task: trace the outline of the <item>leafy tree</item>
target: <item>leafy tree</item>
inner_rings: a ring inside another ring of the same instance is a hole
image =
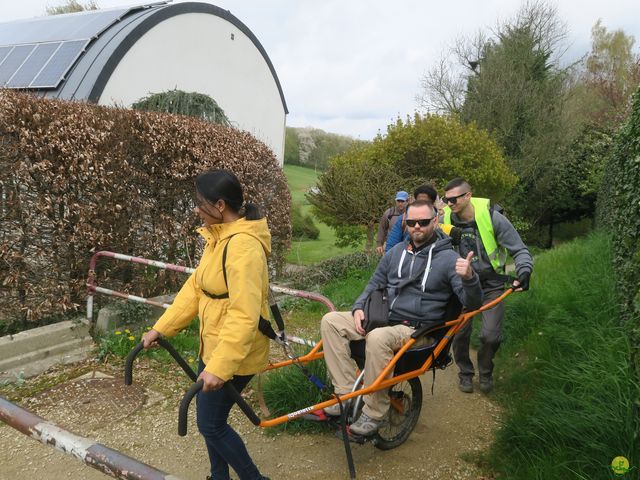
[[[631,96],[640,83],[640,56],[632,50],[636,40],[632,36],[625,34],[623,30],[608,31],[599,19],[592,29],[592,44],[591,51],[580,65],[571,99],[572,105],[578,115],[587,123],[609,131],[616,128],[629,114],[631,103]]]
[[[485,41],[484,45],[468,50],[480,53],[468,74],[465,99],[461,111],[461,117],[464,122],[475,122],[480,127],[489,131],[503,149],[508,164],[519,180],[505,201],[511,213],[538,227],[547,226],[549,230],[548,244],[552,239],[553,226],[558,220],[556,213],[560,200],[556,198],[557,184],[568,146],[574,138],[568,134],[567,117],[564,110],[566,102],[569,69],[560,67],[559,59],[563,50],[566,28],[558,18],[555,8],[542,3],[528,3],[523,6],[514,19],[499,25],[493,36]]]
[[[300,165],[300,143],[297,131],[295,128],[290,127],[286,127],[285,138],[284,164]]]
[[[67,0],[64,4],[57,6],[48,6],[44,9],[47,15],[56,15],[63,14],[80,12],[90,10],[98,10],[99,6],[95,0],[91,0],[83,4],[80,3],[76,0]]]
[[[441,191],[448,181],[457,176],[465,177],[473,186],[477,195],[500,199],[515,183],[516,179],[505,163],[500,148],[486,131],[478,129],[474,123],[464,125],[455,117],[415,114],[412,119],[398,120],[387,128],[387,136],[378,140],[380,158],[389,163],[412,185],[428,182],[432,183]]]
[[[230,126],[232,124],[221,107],[217,103],[214,99],[207,95],[195,92],[186,92],[175,89],[168,91],[149,95],[132,104],[133,109],[148,111],[154,111],[185,115],[194,117],[214,123]]]
[[[367,249],[372,247],[375,228],[383,211],[388,208],[395,192],[401,189],[410,190],[424,182],[431,182],[441,189],[447,181],[458,175],[464,175],[472,183],[477,194],[499,198],[512,187],[516,180],[506,166],[499,148],[486,132],[480,130],[473,125],[464,125],[453,117],[423,116],[416,114],[413,119],[398,120],[387,128],[387,135],[377,137],[372,144],[356,145],[346,152],[333,158],[326,171],[319,176],[317,192],[306,195],[319,218],[332,227],[364,227],[367,231]],[[347,242],[358,230],[344,231],[340,238]]]
[[[596,201],[601,187],[606,163],[611,153],[613,145],[613,136],[594,127],[587,127],[579,134],[568,148],[565,155],[565,159],[557,170],[558,174],[554,186],[555,190],[554,197],[555,202],[552,206],[554,217],[558,222],[567,221],[573,221],[586,217],[595,218]]]
[[[326,132],[320,129],[287,127],[287,131],[285,139],[285,163],[297,164],[313,168],[316,170],[322,170],[326,169],[330,158],[336,155],[343,153],[349,149],[353,143],[358,141],[348,136],[340,135]]]
[[[404,187],[403,178],[391,165],[377,160],[374,145],[361,146],[357,145],[346,152],[333,158],[329,163],[328,169],[319,176],[316,190],[307,194],[307,198],[314,207],[314,213],[321,221],[335,228],[346,226],[364,226],[367,231],[367,250],[372,249],[376,226],[382,213],[388,206],[396,191]]]
[[[314,130],[312,134],[314,139],[315,148],[309,153],[308,160],[309,166],[313,166],[316,170],[320,169],[322,170],[326,168],[329,159],[336,155],[340,154],[346,151],[355,140],[351,137],[325,132],[321,130]]]

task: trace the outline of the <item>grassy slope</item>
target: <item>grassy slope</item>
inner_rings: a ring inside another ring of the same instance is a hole
[[[313,264],[341,254],[351,253],[359,249],[351,248],[340,248],[335,246],[335,234],[334,230],[325,224],[314,219],[315,222],[319,229],[320,233],[317,240],[307,241],[292,241],[292,246],[286,257],[288,263],[300,264],[304,265]],[[305,193],[317,182],[317,174],[313,169],[291,165],[285,165],[284,170],[292,196],[293,202],[302,205],[302,210],[305,215],[310,213],[311,207],[305,199]]]
[[[500,478],[519,479],[599,479],[614,478],[609,466],[613,458],[619,455],[626,456],[636,468],[623,478],[638,478],[638,445],[633,437],[638,424],[632,413],[634,386],[629,365],[630,348],[625,330],[619,325],[608,238],[603,235],[592,235],[586,239],[576,240],[537,257],[531,291],[510,297],[505,325],[507,341],[499,353],[497,364],[499,401],[505,405],[506,416],[491,453],[487,457],[491,469],[502,474]]]

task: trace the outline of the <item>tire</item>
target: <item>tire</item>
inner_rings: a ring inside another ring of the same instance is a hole
[[[420,379],[416,377],[392,386],[389,391],[392,401],[388,416],[388,420],[377,432],[373,442],[376,447],[382,450],[389,450],[397,447],[406,441],[418,422],[422,406],[422,388]]]

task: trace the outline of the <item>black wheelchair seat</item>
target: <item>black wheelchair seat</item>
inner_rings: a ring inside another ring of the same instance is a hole
[[[426,334],[434,340],[425,345],[411,349],[404,353],[399,359],[394,370],[394,376],[420,368],[434,351],[447,332],[448,328],[439,328]],[[423,327],[417,330],[427,329],[431,326],[435,327],[441,325],[445,322],[458,318],[462,310],[462,306],[455,294],[448,304],[445,313],[443,321],[439,322],[425,322]],[[361,340],[350,341],[351,357],[356,363],[360,369],[364,369],[366,353],[366,339]],[[436,368],[443,369],[452,363],[453,360],[450,354],[452,339],[449,339],[445,347],[438,356],[433,359],[430,370],[434,370]]]

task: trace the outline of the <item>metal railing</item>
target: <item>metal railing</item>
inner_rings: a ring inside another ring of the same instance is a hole
[[[196,269],[154,260],[107,251],[98,251],[90,258],[87,282],[87,311],[86,316],[90,326],[92,325],[94,296],[97,293],[120,298],[129,301],[133,301],[167,309],[171,304],[157,302],[146,298],[117,291],[103,287],[97,285],[96,267],[98,259],[102,257],[125,261],[188,274],[193,273]],[[333,303],[326,297],[317,293],[293,289],[271,283],[270,288],[272,292],[279,293],[315,301],[322,303],[331,311],[336,311]],[[286,334],[287,341],[312,347],[316,346],[316,342]]]
[[[74,434],[47,421],[33,413],[10,402],[4,398],[0,396],[0,420],[22,433],[37,441],[52,447],[77,459],[89,466],[117,479],[132,480],[179,480],[178,477],[168,474],[128,456],[94,441]]]

